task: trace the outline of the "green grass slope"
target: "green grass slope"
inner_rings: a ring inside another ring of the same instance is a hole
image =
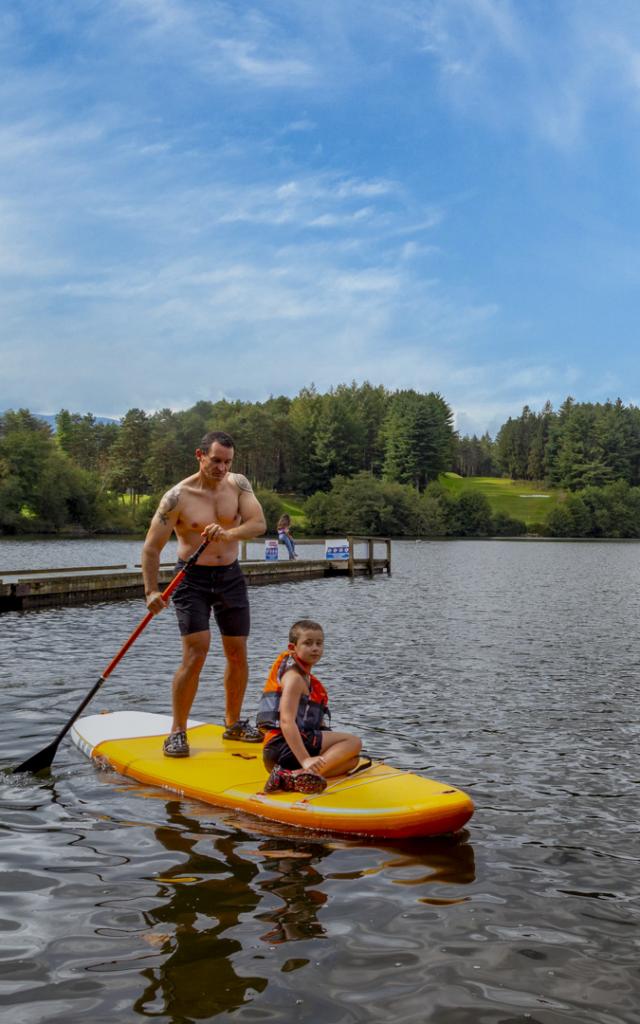
[[[555,507],[563,493],[556,489],[545,487],[538,482],[512,480],[508,478],[492,477],[462,477],[454,473],[444,473],[439,478],[439,482],[449,490],[456,494],[465,491],[475,491],[484,494],[488,500],[494,513],[501,512],[523,521],[528,525],[534,525],[545,521],[551,509]]]
[[[288,494],[278,494],[279,499],[284,508],[284,511],[290,515],[292,528],[298,527],[302,530],[306,524],[306,517],[303,508],[304,499],[296,495]]]

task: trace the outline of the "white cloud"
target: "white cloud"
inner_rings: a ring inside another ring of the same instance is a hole
[[[246,223],[260,225],[342,229],[350,231],[373,228],[379,238],[429,231],[442,222],[445,210],[426,205],[416,206],[415,201],[408,201],[397,183],[378,180],[369,181],[348,179],[336,173],[309,175],[277,185],[248,184],[218,187],[211,196],[212,207],[221,208],[217,219],[220,224]],[[363,197],[368,200],[367,205],[359,205]]]
[[[282,129],[283,134],[286,132],[297,133],[312,132],[317,129],[317,125],[313,120],[303,118],[299,120],[291,122]]]
[[[243,83],[262,88],[306,89],[318,84],[318,69],[315,65],[312,48],[303,39],[283,30],[276,12],[261,13],[257,6],[236,5],[209,0],[204,5],[182,0],[119,0],[118,13],[128,21],[128,30],[120,44],[131,54],[141,55],[143,63],[161,56],[174,66],[182,66],[190,77],[194,75],[206,80]],[[118,19],[108,7],[102,11],[102,21],[113,31]]]
[[[487,428],[493,435],[509,416],[518,416],[525,405],[538,413],[549,400],[556,410],[570,394],[574,394],[578,384],[590,398],[579,396],[579,400],[605,401],[619,396],[621,382],[615,373],[601,374],[599,370],[591,370],[568,363],[559,354],[556,359],[545,362],[530,362],[526,357],[492,360],[468,366],[460,373],[452,372],[445,395],[456,410],[456,427],[461,433],[482,434]]]
[[[445,95],[471,117],[490,123],[497,131],[528,133],[563,150],[584,143],[592,112],[615,101],[638,111],[640,96],[640,8],[625,2],[611,6],[599,0],[574,0],[554,9],[553,21],[537,19],[530,5],[509,0],[433,0],[412,10],[422,34],[424,51],[439,62]]]
[[[212,381],[223,379],[227,394],[239,393],[250,381],[256,390],[256,366],[260,367],[257,397],[265,397],[272,391],[293,393],[313,378],[322,388],[351,377],[384,381],[389,386],[423,385],[446,391],[447,359],[432,353],[458,344],[493,313],[487,309],[463,309],[440,293],[434,282],[428,287],[399,261],[396,267],[367,266],[342,270],[333,263],[330,252],[291,248],[272,253],[272,264],[266,267],[262,260],[234,262],[214,251],[159,266],[156,270],[112,270],[99,276],[66,275],[46,288],[48,310],[15,327],[11,344],[22,352],[21,367],[5,373],[3,404],[15,404],[14,395],[24,382],[24,365],[38,362],[38,372],[29,383],[32,397],[29,404],[44,411],[78,404],[74,396],[87,389],[92,379],[109,382],[110,409],[96,408],[99,413],[121,412],[132,405],[173,406],[180,401],[185,377],[202,382],[202,366],[212,366]],[[403,340],[407,311],[414,325],[414,341]],[[12,303],[18,313],[29,300],[28,292]],[[167,359],[175,363],[180,372],[167,373]],[[438,367],[439,380],[432,379],[433,367]],[[52,343],[43,345],[45,331]]]
[[[312,85],[316,80],[315,70],[309,62],[295,57],[261,56],[255,43],[242,40],[219,40],[216,45],[217,52],[212,58],[211,69],[217,71],[220,63],[219,56],[223,57],[228,66],[260,84],[275,87],[283,86],[290,88],[296,83],[304,85]]]

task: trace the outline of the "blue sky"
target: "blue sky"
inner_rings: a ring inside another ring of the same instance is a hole
[[[352,380],[440,391],[454,409],[459,430],[492,432],[525,404],[614,398],[640,404],[640,356],[637,342],[640,261],[640,4],[631,0],[344,0],[60,0],[5,0],[0,19],[0,409],[23,406],[48,414],[62,408],[117,417],[131,407],[180,409],[202,398],[260,400],[314,383],[320,390]]]

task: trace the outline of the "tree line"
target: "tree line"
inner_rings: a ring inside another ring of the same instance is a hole
[[[516,479],[536,480],[567,490],[571,495],[549,519],[547,531],[559,536],[635,536],[635,488],[640,485],[640,409],[620,402],[579,403],[569,396],[556,412],[548,402],[539,413],[526,406],[519,417],[507,419],[493,441],[489,434],[459,437],[454,430],[452,410],[441,395],[352,383],[320,393],[312,384],[293,397],[271,397],[266,402],[201,401],[184,411],[130,409],[119,423],[98,421],[94,415],[61,410],[55,418],[55,430],[28,410],[9,411],[0,416],[0,531],[7,533],[68,530],[115,531],[145,527],[160,495],[171,485],[195,471],[194,449],[208,429],[224,429],[236,442],[235,470],[246,475],[258,490],[272,528],[282,507],[277,494],[294,493],[307,499],[305,511],[311,532],[345,531],[399,535],[481,535],[519,532],[517,521],[496,519],[476,495],[451,496],[437,484],[439,474],[452,469],[464,476],[506,475]]]
[[[548,401],[539,413],[525,406],[520,416],[508,419],[499,430],[494,441],[488,436],[460,439],[457,451],[457,468],[461,475],[506,475],[514,479],[542,481],[549,485],[577,492],[587,487],[603,487],[621,479],[631,486],[640,485],[640,409],[633,405],[625,406],[620,399],[603,403],[579,403],[569,396],[556,412]]]
[[[87,529],[122,529],[122,522],[139,523],[148,512],[146,495],[159,496],[171,485],[197,470],[194,452],[202,436],[212,428],[227,431],[236,443],[234,469],[247,476],[261,493],[291,492],[304,496],[329,489],[335,475],[352,476],[361,472],[422,491],[452,464],[456,442],[452,412],[442,395],[411,390],[391,391],[382,386],[351,383],[320,394],[312,384],[293,398],[278,396],[263,402],[201,401],[185,411],[163,410],[150,414],[139,408],[130,409],[119,423],[100,423],[93,415],[61,410],[55,418],[55,431],[28,410],[9,411],[0,417],[0,529],[6,531],[59,529],[76,524]],[[127,505],[117,502],[118,496],[126,496]]]
[[[56,418],[56,437],[61,448],[82,468],[106,474],[110,487],[130,493],[135,501],[142,494],[161,491],[195,470],[194,450],[202,436],[210,429],[224,430],[234,438],[236,446],[234,469],[248,477],[258,487],[307,495],[327,488],[336,473],[351,476],[362,470],[422,489],[451,465],[455,443],[452,411],[440,394],[405,391],[390,392],[381,385],[340,385],[321,395],[314,387],[303,388],[295,398],[275,397],[263,402],[201,401],[186,411],[163,410],[149,415],[140,409],[130,409],[113,431],[93,419],[63,410]]]

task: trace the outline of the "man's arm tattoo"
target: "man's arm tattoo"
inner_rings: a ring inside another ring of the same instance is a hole
[[[240,490],[251,493],[253,493],[253,489],[251,484],[246,477],[240,474],[234,474],[236,483]]]
[[[177,505],[179,500],[180,492],[179,488],[174,488],[165,494],[161,500],[156,513],[157,517],[164,526],[169,525],[169,515]]]

